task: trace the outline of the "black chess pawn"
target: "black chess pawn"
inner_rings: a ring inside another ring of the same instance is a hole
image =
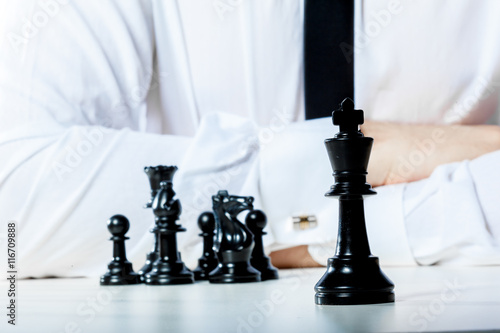
[[[114,215],[108,220],[107,225],[109,231],[113,236],[109,239],[113,241],[113,259],[108,266],[108,271],[100,279],[100,285],[125,285],[141,283],[139,275],[133,271],[132,264],[126,259],[125,240],[129,238],[124,235],[129,231],[130,224],[127,218],[122,215]]]
[[[266,234],[263,229],[264,229],[267,223],[267,218],[263,211],[259,210],[252,210],[246,215],[245,223],[250,231],[253,233],[255,245],[252,254],[250,262],[252,266],[261,272],[261,279],[262,281],[274,279],[278,279],[278,270],[270,263],[270,258],[265,255],[262,236]]]
[[[172,187],[172,182],[160,182],[160,188],[152,204],[152,208],[155,215],[156,225],[157,231],[159,235],[159,257],[153,264],[152,270],[144,275],[144,282],[149,285],[166,285],[194,283],[194,277],[192,272],[188,269],[182,261],[180,253],[178,252],[177,245],[176,233],[186,230],[176,223],[181,213],[181,207],[179,199],[174,199],[175,193]]]
[[[261,281],[261,273],[250,264],[250,260],[254,244],[253,236],[246,226],[237,219],[238,214],[244,211],[253,209],[253,197],[246,197],[229,195],[227,191],[220,191],[212,197],[213,207],[216,223],[216,234],[214,244],[214,249],[217,254],[219,263],[216,269],[209,274],[209,283],[232,283],[257,282]]]
[[[178,169],[176,166],[166,166],[160,165],[158,166],[148,166],[144,168],[144,171],[148,177],[150,183],[151,193],[151,198],[146,204],[143,208],[151,208],[152,203],[157,193],[160,188],[160,183],[163,181],[172,181],[174,175]],[[141,281],[144,282],[144,275],[152,270],[153,263],[159,258],[159,235],[157,231],[157,227],[155,223],[155,226],[149,231],[154,235],[154,239],[152,249],[146,256],[146,261],[142,268],[138,272],[141,278]]]
[[[340,109],[333,112],[333,123],[340,126],[340,131],[332,138],[326,139],[325,143],[332,166],[335,183],[325,196],[339,196],[339,223],[336,253],[333,258],[328,259],[327,271],[315,286],[315,303],[321,305],[343,305],[385,303],[394,302],[394,285],[380,269],[378,258],[371,254],[366,230],[363,201],[363,196],[376,194],[366,182],[367,167],[373,142],[372,138],[366,137],[358,130],[358,125],[363,124],[363,110],[354,110],[354,104],[352,100],[346,98],[342,103]]]
[[[213,249],[214,242],[215,228],[215,218],[213,212],[204,212],[199,216],[198,221],[198,225],[202,232],[198,235],[203,237],[203,252],[202,256],[198,259],[198,267],[193,271],[195,280],[208,280],[209,273],[215,269],[218,264],[218,260],[216,255]]]

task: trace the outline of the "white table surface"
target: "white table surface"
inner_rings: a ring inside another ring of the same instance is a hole
[[[396,285],[396,302],[392,304],[349,306],[318,306],[314,304],[314,286],[324,272],[325,268],[313,269],[281,270],[279,280],[258,283],[213,285],[205,281],[191,285],[167,286],[150,286],[142,285],[119,287],[100,287],[97,278],[24,280],[18,281],[17,323],[15,327],[7,324],[6,308],[8,284],[4,281],[0,282],[1,319],[0,332],[220,332],[361,332],[368,331],[391,332],[450,331],[500,331],[500,267],[429,267],[385,267],[384,271]]]

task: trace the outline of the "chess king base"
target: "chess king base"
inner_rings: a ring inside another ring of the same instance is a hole
[[[384,274],[380,269],[377,257],[372,256],[365,258],[342,258],[336,257],[328,259],[327,271],[315,286],[315,302],[319,305],[347,305],[366,304],[387,303],[394,302],[394,285]]]

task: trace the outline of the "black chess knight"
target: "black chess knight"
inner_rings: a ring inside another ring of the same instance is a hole
[[[230,283],[257,282],[261,281],[261,273],[250,264],[250,260],[254,246],[254,239],[252,234],[246,226],[236,218],[243,211],[253,209],[253,197],[249,197],[229,195],[227,191],[220,191],[212,197],[214,214],[216,223],[216,234],[214,244],[214,249],[217,254],[219,263],[216,269],[209,274],[209,283]]]
[[[144,207],[145,208],[152,208],[152,203],[156,195],[160,188],[160,183],[163,181],[172,181],[174,175],[177,170],[177,166],[166,166],[161,165],[157,166],[148,166],[144,168],[144,171],[148,177],[150,185],[151,191],[151,197]],[[159,236],[156,224],[150,231],[154,236],[154,240],[152,249],[146,256],[146,261],[142,268],[137,272],[140,276],[142,281],[144,282],[144,275],[152,270],[153,263],[159,258]]]
[[[371,254],[366,230],[363,201],[363,196],[376,194],[366,182],[367,167],[373,142],[373,138],[365,137],[357,127],[364,123],[363,110],[355,110],[353,100],[345,99],[338,110],[334,111],[332,116],[334,125],[340,125],[340,131],[332,138],[326,139],[325,143],[335,179],[335,183],[325,195],[330,196],[337,196],[339,200],[339,223],[337,244],[335,256],[328,260],[327,271],[315,286],[315,303],[321,305],[344,305],[385,303],[394,302],[394,285],[382,272],[379,265],[378,258]]]
[[[181,205],[179,200],[175,198],[175,194],[171,181],[164,181],[160,183],[160,189],[153,200],[152,207],[155,217],[156,229],[159,236],[159,257],[153,264],[152,270],[144,275],[144,283],[151,285],[165,285],[194,283],[194,278],[193,273],[187,269],[184,263],[182,262],[180,253],[178,252],[176,234],[186,230],[176,223],[181,213]]]

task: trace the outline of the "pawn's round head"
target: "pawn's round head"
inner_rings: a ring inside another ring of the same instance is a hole
[[[251,210],[247,215],[245,221],[246,224],[251,231],[260,229],[260,230],[264,229],[267,223],[267,218],[264,212],[260,210]]]
[[[114,215],[108,220],[107,225],[109,232],[114,236],[123,236],[128,232],[130,225],[129,221],[125,216],[121,215]]]
[[[202,232],[207,233],[213,232],[215,228],[215,218],[213,213],[211,212],[204,212],[199,216],[198,221],[198,225]]]

